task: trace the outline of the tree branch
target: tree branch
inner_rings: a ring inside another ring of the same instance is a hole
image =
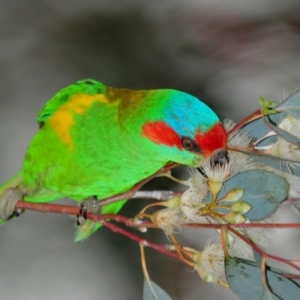
[[[173,163],[165,166],[158,171],[154,174],[138,183],[132,188],[129,191],[112,196],[107,198],[100,201],[99,204],[100,207],[109,204],[116,202],[122,199],[127,199],[132,198],[137,191],[144,185],[152,179],[159,175],[160,175],[166,172],[171,169],[172,169],[180,165],[177,163]]]

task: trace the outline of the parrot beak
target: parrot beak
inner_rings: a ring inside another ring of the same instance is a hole
[[[228,151],[225,149],[219,149],[215,151],[215,152],[210,158],[210,164],[212,167],[221,166],[221,167],[229,162]],[[207,176],[201,166],[196,169],[206,178],[207,178]]]
[[[212,165],[216,166],[218,165],[222,166],[228,163],[229,161],[228,153],[227,149],[219,149],[212,155],[211,160]]]

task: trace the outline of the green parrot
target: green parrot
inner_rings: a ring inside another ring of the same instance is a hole
[[[190,94],[171,89],[147,90],[136,90],[113,88],[95,80],[87,79],[77,82],[61,90],[49,100],[39,114],[37,119],[39,130],[31,141],[26,152],[22,170],[0,187],[0,219],[5,220],[10,218],[13,212],[7,208],[7,203],[14,203],[21,198],[25,201],[43,203],[49,202],[67,197],[79,202],[94,197],[99,200],[127,191],[137,183],[153,174],[169,162],[175,162],[197,168],[203,159],[210,157],[215,160],[222,160],[226,155],[227,134],[217,115],[205,104]],[[102,225],[88,220],[79,227],[75,240],[84,240]],[[124,200],[102,207],[101,213],[117,214],[126,201]]]

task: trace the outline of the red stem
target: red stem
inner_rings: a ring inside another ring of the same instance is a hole
[[[238,123],[228,132],[228,136],[229,135],[235,132],[245,125],[253,121],[262,117],[261,110],[262,109],[258,109],[250,115]]]
[[[300,202],[300,198],[289,198],[285,200],[284,203],[295,204],[299,204]]]
[[[112,219],[115,221],[123,223],[127,226],[135,227],[134,220],[120,215],[112,215],[108,214],[104,215],[96,215],[91,213],[87,213],[87,218],[92,220],[96,222],[101,222],[104,226],[108,228],[114,232],[121,234],[135,241],[140,244],[141,243],[146,246],[154,249],[159,252],[180,260],[179,255],[175,252],[168,249],[166,245],[161,244],[157,244],[140,237],[118,226],[117,225],[107,221],[104,219]],[[79,208],[75,206],[62,205],[58,204],[32,203],[23,201],[17,201],[16,208],[20,209],[24,209],[37,211],[44,212],[50,212],[64,214],[73,215],[77,215],[79,211]],[[142,222],[149,227],[156,227],[155,225],[149,222]]]
[[[286,278],[293,279],[300,279],[300,275],[292,274],[279,274],[282,276]]]
[[[123,235],[135,241],[139,244],[142,244],[151,248],[159,252],[180,260],[181,260],[179,256],[176,252],[169,250],[167,245],[154,243],[124,229],[106,220],[113,220],[125,224],[126,226],[138,228],[144,227],[147,228],[158,228],[151,222],[146,222],[142,221],[136,222],[134,219],[125,217],[120,215],[113,215],[109,214],[103,215],[96,215],[88,212],[87,218],[97,222],[101,222],[106,227],[115,232]],[[300,224],[291,223],[289,224],[276,223],[272,224],[260,223],[251,223],[247,224],[243,223],[241,224],[186,224],[185,227],[200,228],[225,228],[233,233],[249,245],[264,257],[284,263],[299,271],[300,271],[300,268],[288,260],[283,258],[266,253],[233,228],[249,228],[253,227],[276,228],[299,228]],[[21,209],[38,211],[43,212],[49,212],[72,215],[77,215],[79,211],[78,206],[63,205],[59,204],[33,203],[22,201],[18,201],[15,208]]]
[[[183,224],[182,227],[195,228],[211,228],[216,229],[233,227],[236,228],[300,228],[300,223],[252,223],[230,224],[204,224],[190,223],[188,224]],[[44,212],[49,212],[62,214],[73,215],[77,215],[80,209],[76,206],[56,204],[40,203],[34,203],[22,201],[18,201],[15,208],[19,209],[30,210]],[[97,215],[90,213],[87,214],[88,219],[90,219],[96,222],[100,222],[105,219],[110,219],[124,224],[129,227],[138,228],[142,227],[149,228],[158,228],[151,222],[140,221],[137,223],[131,218],[116,214],[109,214]]]
[[[148,240],[142,238],[110,222],[103,220],[102,219],[101,223],[112,231],[127,237],[135,241],[139,244],[143,244],[143,245],[151,248],[154,249],[159,252],[180,260],[180,258],[178,254],[168,249],[167,250],[168,245],[154,243]]]

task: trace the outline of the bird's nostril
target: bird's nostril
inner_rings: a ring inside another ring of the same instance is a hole
[[[216,166],[218,165],[222,166],[227,163],[229,162],[228,151],[226,150],[220,150],[214,154],[211,160],[212,165]]]
[[[213,169],[218,166],[223,166],[229,162],[229,159],[227,150],[223,149],[215,152],[211,157],[209,161],[210,167]],[[208,177],[203,168],[201,166],[196,169],[206,178],[208,178]]]

